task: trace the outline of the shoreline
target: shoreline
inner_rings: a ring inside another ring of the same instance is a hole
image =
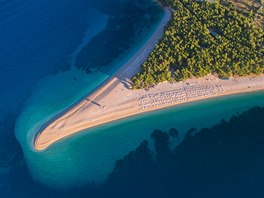
[[[133,114],[129,114],[122,116],[124,117],[117,118],[113,118],[113,120],[103,122],[99,124],[94,125],[79,131],[77,132],[80,132],[97,127],[109,123],[122,120],[131,117],[146,114],[152,112],[159,111],[167,109],[174,107],[178,107],[182,105],[189,104],[201,101],[212,100],[218,98],[223,98],[229,96],[235,96],[253,93],[259,93],[264,92],[264,87],[257,89],[253,89],[240,91],[218,95],[213,96],[209,97],[194,99],[196,100],[191,100],[184,102],[173,104],[165,106],[159,108],[155,108],[148,110],[140,112],[137,112]],[[74,134],[75,132],[71,134],[68,135],[70,136]],[[68,136],[64,137],[67,138]],[[61,139],[63,139],[62,137]]]
[[[134,48],[130,51],[125,53],[125,55],[119,59],[114,59],[114,60],[111,64],[111,65],[115,64],[116,65],[110,75],[102,80],[87,93],[86,93],[64,109],[58,112],[51,118],[46,121],[37,131],[37,133],[35,133],[34,137],[31,142],[33,146],[33,150],[34,149],[35,143],[34,143],[37,138],[41,132],[42,131],[55,120],[56,120],[62,116],[77,105],[88,97],[96,92],[102,87],[109,82],[110,79],[115,76],[118,71],[122,69],[123,65],[125,65],[131,58],[135,56],[135,55],[149,39],[152,36],[153,32],[157,31],[164,20],[166,14],[166,10],[165,8],[161,6],[161,8],[165,14],[155,23],[151,29],[147,34],[146,39],[144,35],[138,43],[137,43],[135,48]],[[158,0],[157,3],[159,3]]]
[[[167,108],[194,102],[199,101],[216,98],[219,98],[227,96],[247,93],[264,91],[264,75],[257,76],[259,85],[253,86],[252,85],[248,88],[249,83],[244,83],[245,80],[251,81],[250,77],[246,77],[236,78],[236,79],[241,79],[241,82],[239,82],[235,85],[234,84],[228,85],[230,81],[236,82],[234,79],[226,81],[218,79],[218,80],[226,83],[227,85],[223,88],[227,89],[234,85],[235,86],[242,85],[241,87],[236,87],[235,89],[225,90],[216,94],[206,96],[202,96],[197,98],[193,98],[180,102],[176,102],[158,107],[152,107],[148,109],[143,110],[138,108],[140,107],[135,104],[139,102],[137,101],[145,95],[140,95],[141,97],[136,97],[122,104],[123,108],[118,110],[119,105],[114,108],[110,109],[104,109],[96,107],[96,105],[90,105],[86,103],[82,103],[75,107],[73,113],[78,113],[77,117],[80,121],[82,116],[86,117],[87,115],[85,113],[80,116],[80,112],[88,107],[90,108],[90,114],[93,110],[94,115],[89,115],[85,123],[75,123],[72,128],[63,132],[63,135],[59,133],[53,133],[52,138],[44,144],[35,145],[35,148],[40,151],[46,149],[50,145],[60,140],[76,133],[81,132],[84,130],[115,121],[117,121],[129,117],[151,112],[152,111],[161,110]],[[164,83],[157,86],[162,88],[155,88],[151,90],[153,94],[160,94],[163,87],[168,86],[174,86],[169,83]],[[191,79],[186,82],[188,83],[191,81],[199,81],[199,83],[204,83],[208,80],[202,79]],[[60,130],[59,121],[52,126],[52,128],[59,127],[54,130],[58,131]],[[175,86],[191,86],[184,83],[175,83]],[[134,95],[138,95],[138,92],[142,91],[148,93],[148,92],[144,90],[138,91],[132,91]],[[112,100],[111,92],[107,100]],[[52,134],[46,133],[47,137]],[[120,82],[119,86],[123,87]],[[105,91],[109,91],[106,87]],[[212,79],[216,77],[211,76]],[[119,95],[118,93],[113,95]],[[73,119],[68,117],[67,119]],[[115,91],[114,89],[111,91]],[[166,92],[172,92],[171,91]]]
[[[145,114],[156,111],[159,111],[174,107],[178,107],[182,105],[194,103],[196,102],[209,100],[217,98],[223,98],[227,96],[233,96],[253,93],[257,93],[264,92],[264,87],[263,87],[259,89],[253,89],[249,90],[241,91],[234,92],[217,95],[209,97],[194,99],[196,100],[191,100],[184,102],[173,104],[165,106],[158,108],[153,108],[145,111],[137,112],[129,114],[123,115],[122,117],[114,118],[113,116],[112,120],[106,121],[99,123],[95,124],[94,126],[92,125],[79,131],[75,132],[72,133],[64,137],[66,138],[76,133],[84,131],[96,127],[113,122],[118,121],[131,117]],[[59,141],[60,139],[56,140]],[[55,140],[54,144],[56,142]],[[62,137],[61,139],[63,139]]]
[[[157,41],[163,34],[163,29],[166,24],[170,20],[171,14],[168,8],[165,8],[165,14],[160,24],[150,37],[148,41],[113,75],[104,82],[94,91],[76,105],[65,111],[42,127],[40,131],[37,135],[34,141],[35,149],[39,151],[46,149],[50,145],[58,141],[75,133],[80,132],[86,129],[114,121],[159,109],[200,100],[247,92],[264,90],[264,75],[257,76],[256,78],[247,77],[231,78],[228,80],[221,80],[213,76],[209,76],[198,79],[190,79],[185,82],[172,83],[162,83],[149,90],[130,90],[129,87],[131,83],[130,80],[140,69],[140,67],[155,46]]]
[[[156,28],[148,40],[143,44],[141,48],[140,48],[126,61],[124,65],[120,67],[117,71],[108,78],[98,85],[88,94],[84,96],[64,110],[56,115],[54,118],[46,122],[39,130],[36,134],[34,139],[33,140],[33,144],[36,150],[39,150],[36,143],[43,131],[50,125],[55,121],[61,118],[62,117],[74,108],[77,108],[79,104],[86,100],[86,98],[91,97],[94,95],[98,94],[101,89],[108,84],[114,79],[112,78],[119,78],[120,74],[122,75],[124,71],[122,71],[127,69],[127,65],[130,65],[129,62],[134,62],[132,61],[136,58],[134,57],[138,58],[138,54],[140,54],[143,47],[143,52],[146,48],[145,47],[153,40],[155,40],[155,43],[147,49],[149,53],[153,50],[158,39],[162,38],[164,26],[167,24],[171,17],[171,12],[168,8],[164,8],[164,12],[165,12],[163,17],[160,21]],[[134,72],[124,78],[124,80],[128,80],[134,75],[135,71]],[[138,63],[137,68],[138,72],[140,70],[140,66]],[[145,60],[141,62],[143,63]],[[44,149],[39,149],[42,150]]]

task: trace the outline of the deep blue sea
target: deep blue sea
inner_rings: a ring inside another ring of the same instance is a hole
[[[93,197],[96,193],[89,185],[95,186],[103,184],[109,174],[113,171],[116,161],[122,158],[137,147],[145,138],[150,141],[150,134],[155,129],[167,130],[175,126],[180,132],[179,137],[172,147],[182,141],[188,129],[210,127],[224,119],[229,119],[233,114],[240,113],[254,106],[264,106],[264,93],[254,93],[227,97],[193,103],[134,117],[98,127],[84,132],[56,143],[43,152],[36,152],[33,148],[32,143],[36,132],[45,122],[72,104],[92,90],[119,68],[126,59],[146,40],[163,16],[163,9],[153,0],[46,0],[0,0],[0,130],[0,198],[11,197]]]

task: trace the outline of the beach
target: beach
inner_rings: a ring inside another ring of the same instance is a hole
[[[157,28],[149,39],[118,71],[107,80],[96,90],[76,105],[61,115],[50,122],[43,130],[39,132],[35,140],[35,149],[40,151],[45,149],[50,145],[59,140],[86,129],[127,117],[171,106],[204,99],[239,93],[254,91],[264,90],[264,75],[245,77],[232,77],[228,79],[220,79],[212,75],[203,78],[195,79],[190,79],[183,82],[173,83],[162,83],[148,90],[130,90],[130,80],[136,73],[140,71],[140,67],[153,49],[158,40],[163,34],[163,30],[170,18],[171,14],[169,9],[165,9],[164,17]]]

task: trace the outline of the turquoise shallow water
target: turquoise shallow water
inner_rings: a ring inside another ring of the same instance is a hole
[[[209,127],[219,122],[223,118],[228,119],[234,114],[242,112],[254,106],[264,106],[264,92],[246,94],[229,96],[186,104],[141,115],[121,120],[107,124],[82,132],[64,140],[57,142],[43,152],[36,152],[30,147],[23,148],[27,162],[34,179],[46,185],[58,188],[65,188],[73,186],[80,186],[90,182],[103,182],[106,176],[112,171],[115,161],[121,158],[136,147],[144,139],[148,139],[151,132],[155,129],[167,130],[173,127],[177,128],[180,132],[180,140],[188,129],[193,128],[198,128]]]
[[[0,132],[0,197],[46,197],[87,197],[86,193],[80,192],[79,196],[74,194],[81,188],[76,188],[72,195],[65,191],[61,191],[64,195],[56,195],[55,191],[45,187],[64,188],[82,186],[92,181],[102,182],[111,171],[115,162],[132,150],[156,128],[166,130],[172,127],[178,128],[181,132],[179,142],[189,127],[198,127],[210,126],[224,118],[228,119],[232,114],[243,111],[252,106],[259,105],[263,106],[264,93],[255,93],[228,97],[188,104],[129,118],[94,128],[75,135],[53,145],[43,152],[36,152],[32,146],[34,137],[39,128],[48,120],[89,92],[119,67],[127,58],[133,54],[152,30],[162,15],[161,9],[151,0],[49,0],[42,1],[27,0],[2,0],[0,4],[0,70],[1,109],[0,118],[1,123]],[[99,54],[96,58],[90,61],[94,47],[98,47],[94,55]],[[75,65],[77,57],[84,62],[76,69]],[[16,122],[16,135],[20,145],[16,141],[14,135],[14,126]],[[91,56],[77,56],[87,52]],[[102,45],[102,41],[106,41],[107,46]],[[105,65],[110,60],[111,64]],[[83,70],[92,71],[88,73]]]
[[[94,17],[95,23],[89,23],[88,31],[84,34],[82,39],[73,52],[69,57],[68,61],[70,68],[65,71],[63,70],[55,73],[47,75],[37,82],[32,90],[30,95],[23,107],[21,112],[17,120],[15,129],[17,138],[22,147],[26,159],[28,159],[29,169],[32,173],[34,178],[48,185],[55,186],[64,187],[88,183],[86,181],[97,180],[101,182],[102,178],[95,178],[95,176],[90,177],[86,174],[82,174],[81,170],[75,165],[76,160],[71,161],[68,156],[64,156],[67,161],[63,166],[67,169],[60,169],[61,162],[52,160],[52,169],[56,169],[59,171],[55,173],[49,172],[57,176],[49,177],[48,169],[32,166],[30,162],[31,154],[35,153],[33,147],[34,138],[41,127],[50,120],[55,117],[67,108],[78,101],[90,92],[113,73],[145,42],[149,36],[159,23],[163,15],[163,11],[157,4],[150,1],[141,2],[142,5],[132,1],[124,1],[124,10],[127,9],[126,12],[119,8],[115,11],[115,4],[111,5],[113,10],[103,11],[104,7],[99,5],[96,10],[90,13],[90,22]],[[127,38],[129,46],[119,54],[116,52],[109,65],[91,65],[95,60],[95,63],[104,58],[107,52],[123,46]],[[98,44],[106,42],[110,39],[118,43],[113,46],[104,46],[104,50],[98,48],[101,58],[95,57],[92,61],[86,59],[86,53],[90,53],[91,47],[95,49]],[[125,31],[130,35],[123,35],[122,42],[119,42],[119,32],[115,32],[115,26],[123,26],[128,22],[123,20],[123,16],[126,16],[130,21],[131,30],[126,28],[121,31]],[[39,161],[50,163],[50,159],[56,155],[45,155],[43,153],[33,160],[36,162]],[[64,171],[75,167],[80,177],[64,177]],[[83,60],[83,65],[88,64],[88,68],[81,68],[76,66],[76,58]],[[139,23],[136,22],[131,16],[135,16],[139,18],[141,22]],[[138,27],[139,32],[134,33],[133,29]],[[147,23],[145,28],[141,23],[145,21]],[[138,14],[131,14],[136,10]],[[111,35],[105,35],[105,31]],[[42,164],[46,167],[50,166]],[[87,48],[87,51],[82,51]],[[33,153],[26,152],[33,151]]]

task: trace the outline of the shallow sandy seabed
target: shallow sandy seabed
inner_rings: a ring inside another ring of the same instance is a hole
[[[36,150],[43,150],[53,143],[61,139],[88,128],[130,116],[170,106],[203,99],[227,95],[253,91],[264,90],[264,75],[252,77],[243,77],[231,78],[227,80],[222,80],[212,75],[203,78],[195,79],[190,79],[184,82],[172,83],[165,82],[160,84],[149,90],[130,90],[129,88],[131,83],[129,79],[139,71],[142,64],[146,59],[163,33],[163,29],[169,20],[171,15],[169,9],[165,9],[165,14],[159,26],[149,39],[133,57],[98,89],[82,101],[46,126],[46,128],[40,132],[35,141],[35,146]]]

